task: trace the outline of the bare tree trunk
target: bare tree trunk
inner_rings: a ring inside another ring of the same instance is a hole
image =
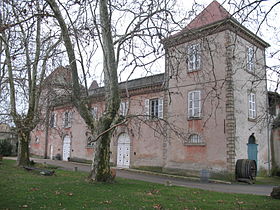
[[[103,61],[104,71],[105,90],[106,104],[106,108],[105,112],[99,121],[97,127],[97,133],[102,133],[110,128],[113,123],[118,110],[120,101],[118,87],[117,65],[115,59],[114,47],[112,37],[110,19],[108,12],[108,4],[107,0],[100,0],[100,18],[102,29],[102,43],[104,62]],[[71,68],[73,81],[73,101],[75,106],[86,123],[93,133],[96,129],[94,125],[94,120],[90,114],[85,104],[81,98],[79,80],[74,50],[66,24],[55,0],[47,0],[54,13],[56,18],[59,23],[67,52]],[[91,179],[102,182],[110,182],[112,179],[109,163],[110,157],[110,147],[111,135],[109,131],[100,137],[96,144],[94,162],[92,170],[89,177]]]
[[[32,132],[28,131],[20,131],[22,130],[18,131],[19,145],[18,149],[17,164],[19,166],[25,166],[30,164],[29,149],[30,133]]]
[[[102,133],[107,130],[112,126],[118,110],[119,108],[120,99],[118,86],[117,65],[115,57],[114,48],[111,29],[110,17],[108,13],[108,0],[99,0],[100,15],[101,33],[102,37],[103,57],[104,80],[105,86],[105,90],[106,110],[99,123],[98,129],[98,133]],[[110,158],[110,152],[111,132],[107,132],[97,141],[94,162],[90,176],[91,179],[98,181],[105,182],[112,181],[112,177],[109,164]]]

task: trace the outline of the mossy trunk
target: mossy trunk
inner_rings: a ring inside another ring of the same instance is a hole
[[[91,171],[89,177],[89,179],[99,182],[112,182],[114,178],[112,175],[110,168],[110,145],[112,134],[112,132],[105,132],[98,140],[95,145],[95,150],[93,162]],[[109,116],[109,119],[107,115],[103,116],[99,123],[98,128],[99,133],[102,133],[110,128],[112,121]]]
[[[114,177],[110,170],[110,149],[111,135],[112,131],[109,132],[110,127],[114,125],[114,121],[116,117],[117,113],[119,109],[120,100],[118,82],[117,67],[117,63],[115,58],[114,49],[113,39],[111,29],[111,21],[109,13],[110,9],[109,10],[110,5],[107,0],[99,0],[100,18],[100,22],[102,26],[101,31],[103,55],[104,82],[105,94],[106,108],[105,112],[99,121],[97,128],[98,134],[103,134],[97,142],[95,149],[95,154],[93,166],[90,174],[90,178],[98,182],[111,182]]]
[[[30,135],[30,131],[19,131],[18,133],[19,141],[18,150],[17,165],[20,166],[25,166],[30,165],[29,148]]]
[[[111,16],[108,8],[111,4],[106,0],[99,0],[101,34],[101,38],[103,54],[104,82],[105,94],[106,108],[105,113],[97,124],[97,127],[86,105],[84,100],[82,100],[81,95],[78,73],[74,49],[70,37],[66,23],[55,0],[46,0],[50,6],[60,26],[63,38],[68,56],[70,65],[72,71],[73,87],[73,103],[88,126],[92,133],[103,134],[97,141],[95,149],[95,156],[92,169],[89,177],[94,180],[100,182],[108,182],[112,181],[112,177],[109,164],[110,158],[110,150],[111,132],[107,132],[114,123],[114,120],[117,114],[119,107],[120,100],[118,84],[117,63],[115,57],[114,46],[111,28]]]

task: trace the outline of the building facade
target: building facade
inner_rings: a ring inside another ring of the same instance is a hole
[[[122,99],[120,106],[120,116],[129,117],[128,123],[116,128],[113,134],[111,142],[111,161],[115,166],[124,167],[155,166],[162,167],[167,170],[176,170],[197,171],[204,169],[216,172],[226,171],[230,172],[234,171],[236,159],[246,159],[250,158],[256,160],[258,168],[269,169],[270,158],[269,135],[267,113],[267,99],[265,57],[265,49],[268,44],[240,24],[217,2],[213,1],[182,31],[162,41],[166,52],[165,73],[120,83],[120,88]],[[62,101],[50,107],[45,125],[37,128],[32,132],[31,150],[33,154],[50,158],[92,160],[95,145],[90,142],[94,137],[88,130],[83,120],[70,102]],[[93,84],[90,89],[90,98],[93,117],[97,119],[105,109],[103,88]],[[56,69],[56,78],[62,70]],[[254,142],[248,142],[249,138],[254,138]],[[130,97],[126,98],[128,92]]]

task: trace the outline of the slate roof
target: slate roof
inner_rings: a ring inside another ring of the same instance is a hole
[[[124,91],[126,88],[131,91],[132,90],[151,87],[159,85],[163,87],[164,81],[164,73],[160,73],[162,74],[158,74],[150,76],[140,78],[127,81],[128,82],[123,82],[119,83],[119,87],[120,91]],[[104,93],[104,87],[98,87],[100,88],[90,89],[89,91],[89,95],[92,96],[99,95],[103,95]]]

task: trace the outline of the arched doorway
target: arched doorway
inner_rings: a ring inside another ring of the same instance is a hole
[[[121,133],[118,138],[117,155],[117,165],[118,167],[129,168],[130,162],[130,140],[128,134],[124,133]]]
[[[248,141],[247,145],[247,149],[248,159],[251,160],[255,160],[256,164],[258,163],[258,144],[256,144],[256,139],[254,135],[254,133],[252,133],[249,138]]]
[[[63,160],[66,161],[67,161],[70,156],[71,146],[71,140],[69,136],[67,134],[64,138],[63,143]]]

